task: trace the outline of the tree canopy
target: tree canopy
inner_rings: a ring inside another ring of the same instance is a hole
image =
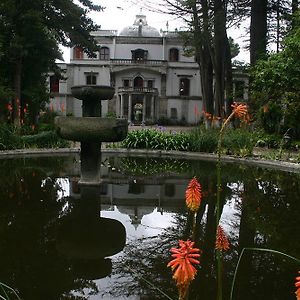
[[[77,45],[83,48],[88,55],[93,56],[97,48],[96,40],[89,33],[99,28],[87,14],[93,10],[100,11],[102,8],[93,4],[91,0],[80,0],[78,5],[72,0],[2,0],[0,4],[0,94],[1,108],[7,106],[10,102],[12,107],[11,116],[16,124],[20,123],[24,109],[34,111],[39,111],[40,106],[42,106],[49,97],[46,90],[45,83],[46,75],[49,71],[55,69],[55,63],[57,59],[61,59],[62,55],[58,45],[69,46]],[[10,112],[1,109],[2,117]]]
[[[299,15],[294,27],[283,41],[282,45],[283,49],[281,52],[270,55],[267,60],[258,61],[253,70],[252,95],[256,108],[260,111],[260,120],[265,129],[270,132],[278,132],[282,126],[284,131],[292,127],[299,136],[300,104],[300,21]]]

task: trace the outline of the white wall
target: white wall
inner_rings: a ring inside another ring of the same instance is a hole
[[[146,57],[150,60],[163,60],[162,45],[140,44],[118,44],[116,45],[115,54],[115,58],[118,59],[132,59],[132,54],[131,50],[141,49],[146,50],[148,50],[148,57]]]

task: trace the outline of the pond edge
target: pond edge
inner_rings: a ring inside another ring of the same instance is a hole
[[[217,155],[215,154],[200,152],[190,152],[174,151],[158,150],[136,149],[110,148],[104,148],[100,151],[104,154],[118,154],[122,156],[154,157],[170,158],[173,157],[181,159],[195,159],[215,161],[217,160]],[[252,165],[296,173],[300,173],[300,164],[276,160],[269,160],[257,157],[247,157],[243,158],[234,156],[224,155],[222,157],[222,162],[238,163],[244,163],[248,165]],[[20,149],[4,151],[0,151],[0,159],[19,157],[24,157],[57,155],[80,154],[80,148],[57,148],[55,149]]]

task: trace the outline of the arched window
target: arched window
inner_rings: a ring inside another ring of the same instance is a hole
[[[174,62],[175,62],[179,61],[179,52],[177,48],[171,48],[169,51],[169,61]]]
[[[186,78],[180,78],[180,88],[179,92],[181,96],[189,96],[190,92],[190,79]]]
[[[143,78],[139,76],[137,76],[136,78],[135,76],[134,83],[134,87],[137,88],[143,88]]]
[[[110,58],[110,49],[107,47],[101,47],[100,50],[100,60],[109,60]]]
[[[84,52],[82,48],[78,46],[75,46],[73,50],[73,58],[76,59],[83,59],[84,57]]]

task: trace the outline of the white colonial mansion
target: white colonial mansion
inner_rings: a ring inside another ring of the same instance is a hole
[[[125,27],[119,34],[116,30],[100,30],[93,33],[99,46],[99,51],[96,58],[89,58],[80,47],[75,47],[70,50],[70,63],[58,65],[63,71],[65,80],[58,80],[54,75],[49,77],[49,86],[51,94],[50,108],[65,115],[81,116],[81,101],[75,100],[71,94],[71,87],[78,85],[110,85],[115,88],[115,94],[112,100],[102,102],[102,116],[104,117],[108,114],[114,114],[118,117],[126,117],[130,123],[155,123],[160,119],[167,119],[172,123],[183,122],[193,124],[198,122],[202,114],[202,108],[201,87],[199,69],[194,57],[186,56],[183,43],[177,31],[171,32],[167,31],[161,32],[147,24],[146,15],[138,14],[132,26]],[[240,97],[244,97],[247,93],[247,77],[235,75],[235,87],[240,90]]]

